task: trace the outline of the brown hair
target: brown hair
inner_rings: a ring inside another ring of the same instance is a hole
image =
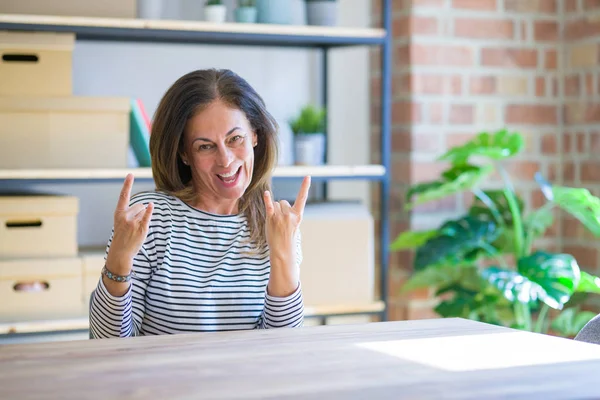
[[[258,93],[242,78],[230,70],[209,69],[193,71],[179,78],[167,91],[161,100],[155,114],[150,137],[150,151],[152,162],[152,171],[157,190],[171,194],[186,202],[190,202],[195,198],[190,167],[184,164],[180,156],[183,146],[184,131],[188,120],[214,101],[219,100],[242,111],[245,115],[257,136],[257,145],[255,149],[253,175],[250,183],[240,201],[239,211],[245,215],[248,221],[250,232],[250,239],[260,250],[266,246],[265,225],[266,214],[263,198],[264,191],[271,189],[271,174],[277,162],[277,122],[266,109],[265,103]]]

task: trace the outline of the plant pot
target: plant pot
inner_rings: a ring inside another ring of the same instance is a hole
[[[294,157],[296,165],[323,165],[325,161],[325,133],[314,133],[312,134],[296,134],[294,138]]]
[[[290,0],[256,0],[257,16],[257,20],[259,23],[280,24],[290,24],[292,20],[292,4]]]
[[[205,6],[204,11],[204,19],[209,22],[220,23],[225,22],[226,16],[226,9],[225,5],[208,5],[210,6]]]
[[[257,23],[257,7],[238,7],[235,11],[235,21],[239,23]]]
[[[336,26],[337,8],[337,1],[316,0],[306,1],[307,25],[330,26]]]
[[[137,12],[137,18],[144,19],[149,19],[153,20],[162,19],[164,12],[164,7],[163,0],[137,0],[136,4]]]

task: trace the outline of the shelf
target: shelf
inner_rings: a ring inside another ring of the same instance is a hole
[[[0,30],[17,30],[67,32],[75,33],[78,40],[111,40],[141,42],[153,42],[249,45],[295,47],[330,47],[364,45],[382,45],[385,41],[386,35],[384,29],[332,27],[289,25],[230,23],[219,24],[200,21],[150,20],[30,15],[0,14]]]
[[[122,181],[128,173],[132,173],[137,181],[152,181],[152,173],[150,168],[137,168],[135,169],[0,169],[0,181],[24,181],[53,182],[61,181],[65,182],[86,181]],[[283,166],[277,167],[274,173],[274,179],[298,179],[308,175],[314,180],[330,180],[347,179],[380,180],[385,177],[385,168],[380,165],[372,165],[350,166],[327,165],[323,166]]]
[[[89,329],[89,318],[86,316],[78,318],[59,320],[33,321],[6,323],[0,323],[0,335],[15,334],[27,334],[36,333],[41,334],[45,333],[75,331],[85,331]],[[357,304],[305,307],[305,318],[313,318],[335,316],[345,316],[374,314],[381,313],[385,308],[383,301],[376,301],[376,302],[364,304]]]

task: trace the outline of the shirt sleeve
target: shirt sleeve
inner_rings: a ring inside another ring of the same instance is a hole
[[[119,297],[111,295],[105,286],[101,276],[96,288],[92,293],[90,304],[89,322],[91,338],[110,338],[138,336],[145,311],[145,294],[147,285],[153,273],[153,264],[148,254],[147,248],[152,248],[154,244],[151,225],[149,233],[140,251],[134,259],[133,266],[134,275],[128,290],[124,295]],[[106,251],[105,260],[112,241],[113,229]]]
[[[298,327],[303,325],[304,319],[304,304],[301,283],[299,283],[298,287],[291,295],[284,297],[278,297],[269,295],[265,289],[265,303],[263,313],[258,326],[259,329],[264,329],[290,327]],[[299,229],[296,236],[296,263],[298,269],[302,261],[301,236]]]

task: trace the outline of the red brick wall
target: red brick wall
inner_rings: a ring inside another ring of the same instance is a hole
[[[392,150],[391,239],[407,228],[417,229],[435,227],[444,219],[455,216],[465,209],[468,199],[461,195],[421,207],[410,213],[403,211],[405,193],[408,186],[423,180],[434,179],[445,166],[433,160],[445,150],[484,130],[493,131],[505,127],[522,132],[527,138],[526,152],[508,168],[527,204],[539,205],[541,198],[532,177],[537,170],[554,180],[563,171],[560,153],[563,138],[561,70],[562,49],[561,28],[563,21],[562,4],[555,0],[393,0],[393,27]],[[434,303],[427,291],[419,291],[408,298],[399,296],[399,287],[411,272],[411,255],[394,253],[390,256],[390,319],[413,319],[433,316],[431,309]],[[372,60],[373,107],[373,148],[377,149],[379,134],[379,52],[374,50]],[[561,247],[556,227],[543,244],[553,249]],[[380,26],[380,1],[373,0],[374,26]],[[582,58],[591,63],[591,56],[582,52]],[[376,149],[373,155],[373,163],[380,159]],[[600,167],[594,172],[600,177]],[[579,163],[572,169],[579,171]]]

